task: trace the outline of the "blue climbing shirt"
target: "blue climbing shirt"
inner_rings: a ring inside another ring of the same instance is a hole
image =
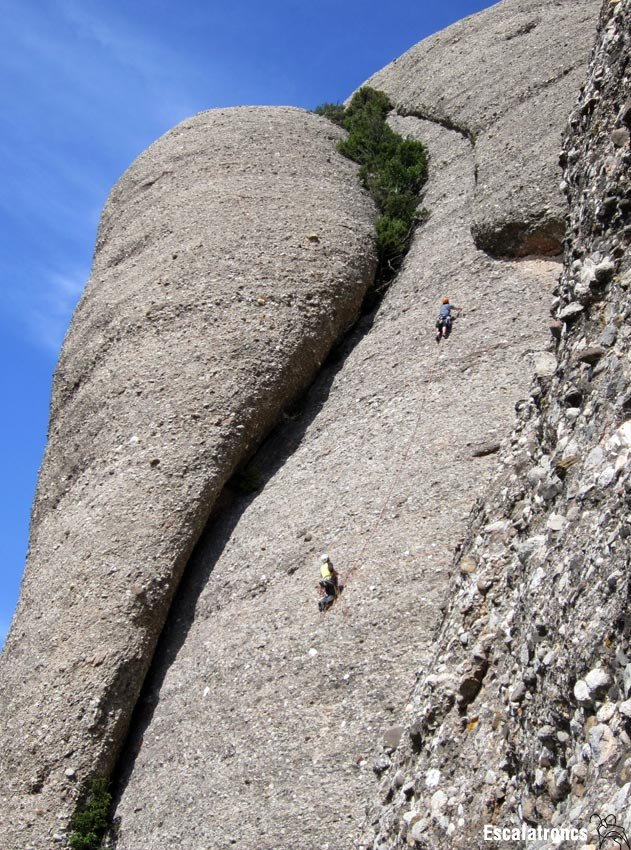
[[[449,304],[444,304],[440,306],[439,316],[441,319],[450,318],[451,311],[453,306]]]

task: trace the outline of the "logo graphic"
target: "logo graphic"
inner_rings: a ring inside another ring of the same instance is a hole
[[[593,814],[590,819],[590,824],[592,820],[596,819],[596,829],[599,838],[599,842],[598,846],[599,850],[631,850],[631,844],[624,828],[618,824],[615,816],[612,813],[604,818],[597,814]]]

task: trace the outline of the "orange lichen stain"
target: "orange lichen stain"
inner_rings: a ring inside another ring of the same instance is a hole
[[[473,717],[467,724],[466,728],[466,732],[468,733],[474,730],[478,723],[479,719],[478,717]]]

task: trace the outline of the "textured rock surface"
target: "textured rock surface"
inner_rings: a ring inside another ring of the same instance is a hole
[[[346,850],[351,844],[377,773],[390,763],[380,739],[403,715],[419,655],[429,658],[453,547],[464,532],[469,509],[493,461],[499,437],[510,428],[516,400],[525,394],[537,347],[548,345],[547,305],[560,265],[547,261],[498,262],[475,249],[469,232],[475,168],[470,143],[459,134],[432,123],[408,118],[393,121],[397,130],[422,138],[430,147],[433,167],[424,203],[433,211],[430,221],[418,232],[403,270],[375,318],[348,345],[344,357],[320,376],[300,415],[277,434],[251,462],[265,484],[257,496],[237,503],[209,528],[191,566],[191,579],[160,652],[130,746],[122,799],[116,811],[122,822],[117,850],[144,850],[181,844],[217,850],[230,846],[287,850],[303,847]],[[347,583],[341,603],[322,619],[317,611],[318,555],[328,550]],[[433,324],[440,295],[446,292],[467,310],[447,344],[435,345]]]
[[[471,226],[478,246],[497,256],[561,253],[564,207],[557,185],[561,176],[556,163],[562,131],[584,77],[588,55],[592,47],[600,0],[506,0],[420,43],[371,78],[367,83],[388,92],[400,112],[431,119],[459,130],[474,142],[477,178]]]
[[[621,0],[604,4],[600,32],[588,82],[571,117],[563,159],[566,164],[564,182],[570,203],[564,270],[553,303],[553,333],[558,342],[556,369],[538,377],[527,400],[520,403],[517,427],[503,449],[492,489],[481,499],[460,559],[450,607],[441,629],[432,666],[421,665],[421,680],[413,695],[410,724],[381,788],[381,802],[372,806],[360,848],[483,848],[485,823],[505,828],[587,830],[582,841],[566,841],[567,846],[619,846],[607,831],[616,821],[631,835],[630,695],[631,691],[631,652],[628,611],[631,570],[631,395],[631,304],[630,149],[626,133],[631,112],[631,77],[628,64],[631,36],[631,2]],[[527,845],[551,849],[559,843],[538,833]],[[500,840],[496,846],[515,846]]]
[[[393,754],[391,729],[417,716],[416,703],[408,701],[416,670],[435,667],[434,636],[454,545],[464,533],[468,511],[494,464],[494,455],[535,370],[545,382],[554,380],[553,348],[544,316],[560,265],[548,260],[496,261],[475,247],[472,235],[496,254],[551,250],[558,242],[557,134],[586,56],[595,3],[519,3],[507,1],[418,47],[370,82],[388,89],[400,110],[432,119],[394,116],[394,125],[431,145],[431,179],[425,200],[432,218],[417,234],[401,273],[375,317],[363,321],[335,362],[324,368],[310,394],[250,463],[264,489],[247,499],[230,498],[209,522],[176,601],[119,769],[119,850],[179,846],[348,850],[376,774],[386,773],[383,794],[417,794],[405,761],[392,777],[391,762],[420,741],[413,731]],[[235,110],[198,117],[171,132],[136,163],[115,189],[101,226],[94,273],[64,350],[56,379],[50,441],[35,508],[30,560],[21,603],[0,667],[1,711],[8,720],[2,748],[3,847],[54,847],[50,816],[67,813],[86,774],[110,770],[180,572],[222,485],[320,365],[329,346],[354,316],[371,271],[371,205],[355,184],[355,168],[333,153],[339,130],[297,110]],[[348,582],[342,600],[324,619],[316,613],[317,554],[327,548]],[[488,641],[458,632],[457,640],[473,652],[458,684],[462,700],[475,700],[487,672]],[[432,335],[438,300],[446,292],[466,309],[448,343],[437,346]],[[589,367],[620,341],[622,331],[612,322],[583,349]],[[472,554],[458,565],[483,600],[496,586]],[[450,801],[435,767],[423,777],[437,819]],[[526,144],[530,121],[553,128],[531,158]],[[489,515],[485,535],[501,543],[511,521]],[[564,309],[580,323],[585,306],[564,298],[556,331],[562,336]],[[589,668],[579,691],[583,702],[603,688]],[[508,683],[515,706],[528,701],[527,679]],[[550,533],[561,534],[567,517],[560,510],[545,520]],[[553,500],[557,485],[544,471],[531,475]],[[397,841],[392,812],[384,811],[382,837]],[[603,279],[617,270],[600,257],[593,275]],[[522,557],[534,557],[541,541],[527,539]],[[543,73],[534,95],[524,80]],[[462,60],[448,61],[462,40]],[[578,411],[580,387],[568,396]]]
[[[67,337],[55,377],[48,448],[38,484],[27,567],[20,605],[3,653],[0,671],[0,712],[4,718],[0,759],[2,848],[46,847],[86,776],[109,773],[183,567],[224,482],[279,417],[285,406],[311,379],[334,342],[355,317],[372,274],[372,202],[359,187],[355,166],[334,151],[340,132],[325,120],[295,109],[236,109],[201,114],[179,125],[144,153],[117,183],[107,203],[99,229],[93,271]]]

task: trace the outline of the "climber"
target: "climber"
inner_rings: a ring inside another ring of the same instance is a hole
[[[450,305],[448,297],[443,297],[436,325],[436,339],[438,343],[441,338],[446,338],[450,335],[452,320],[456,316],[452,316],[452,312],[460,313],[460,308]]]
[[[326,611],[335,601],[341,591],[341,587],[339,584],[339,576],[328,555],[324,553],[321,557],[321,569],[320,567],[321,578],[319,582],[319,587],[321,595],[318,605],[320,612]]]

